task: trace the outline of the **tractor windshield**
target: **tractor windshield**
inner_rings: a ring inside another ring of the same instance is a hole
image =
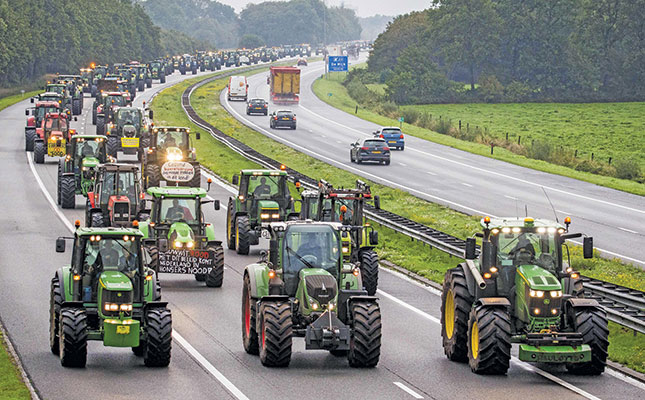
[[[133,125],[137,128],[141,125],[141,116],[138,109],[132,108],[124,108],[118,110],[117,122],[119,126]]]
[[[195,224],[199,223],[198,219],[198,199],[194,198],[173,198],[171,199],[167,198],[162,200],[159,212],[159,220],[163,223],[185,222],[189,224]]]
[[[101,77],[105,75],[106,75],[107,71],[106,68],[102,67],[97,67],[94,71],[94,72],[95,77]]]
[[[286,288],[288,293],[295,293],[298,283],[298,273],[304,268],[321,268],[327,270],[333,277],[338,277],[338,264],[340,255],[339,242],[338,237],[332,227],[325,225],[306,225],[293,225],[286,231],[283,243],[283,271]]]
[[[46,92],[51,92],[60,94],[64,94],[65,90],[65,86],[63,85],[48,85],[46,89]]]
[[[105,147],[101,139],[89,139],[79,138],[76,143],[75,150],[75,165],[76,167],[80,166],[82,159],[88,157],[94,157],[104,161],[106,157],[105,152]]]
[[[510,228],[508,232],[504,232],[505,228],[496,236],[497,240],[498,257],[502,267],[512,265],[516,266],[530,264],[538,265],[550,271],[555,271],[557,267],[558,251],[556,244],[555,232],[551,233],[543,228],[545,232],[529,231],[525,231],[515,228],[518,232],[513,232]]]
[[[247,197],[251,197],[255,199],[263,199],[282,198],[288,195],[288,190],[286,180],[286,176],[275,176],[254,175],[249,176],[247,192]]]
[[[189,141],[187,132],[175,131],[169,131],[167,132],[159,132],[157,135],[157,148],[163,148],[178,147],[183,149],[189,147]]]
[[[127,196],[131,204],[136,204],[137,200],[137,183],[135,179],[135,175],[132,171],[124,172],[105,172],[101,188],[101,206],[107,206],[108,203],[111,196]]]
[[[46,120],[45,125],[45,129],[48,130],[53,130],[62,131],[67,129],[67,120],[62,118],[50,118]]]
[[[110,95],[106,97],[105,104],[109,106],[126,106],[127,100],[125,96],[118,95]]]
[[[58,108],[56,107],[45,107],[41,106],[36,108],[36,115],[35,115],[37,119],[42,120],[45,116],[46,114],[50,113],[54,113],[58,112]]]

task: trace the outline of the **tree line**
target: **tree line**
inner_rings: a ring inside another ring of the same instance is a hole
[[[129,0],[0,0],[0,85],[7,86],[37,78],[47,73],[73,73],[93,62],[100,64],[138,60],[147,61],[170,52],[177,52],[195,47],[194,40],[182,34],[168,34],[155,25],[140,5],[134,4]]]
[[[368,63],[369,79],[387,84],[388,98],[400,104],[414,104],[469,101],[503,102],[526,101],[619,101],[644,100],[645,93],[645,0],[435,0],[433,8],[397,17],[377,39]]]

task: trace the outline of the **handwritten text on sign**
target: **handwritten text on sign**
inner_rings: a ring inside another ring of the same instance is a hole
[[[190,163],[181,161],[173,161],[164,163],[161,169],[161,173],[164,179],[168,181],[179,182],[187,182],[191,180],[194,176],[195,172],[194,167]]]
[[[164,252],[159,252],[159,268],[158,272],[181,274],[208,274],[213,267],[218,267],[214,265],[215,257],[215,252],[202,250],[173,250],[175,249]]]

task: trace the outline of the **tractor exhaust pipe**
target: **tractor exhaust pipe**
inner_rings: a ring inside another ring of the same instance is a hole
[[[487,285],[486,284],[481,275],[480,272],[472,260],[467,259],[466,264],[471,272],[480,289],[485,289]]]

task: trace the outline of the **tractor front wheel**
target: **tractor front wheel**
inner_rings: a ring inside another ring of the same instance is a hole
[[[199,164],[197,164],[194,169],[195,172],[193,178],[188,182],[188,186],[191,187],[200,187],[201,185],[201,170]]]
[[[591,349],[591,361],[583,363],[579,363],[567,364],[567,369],[572,373],[582,375],[599,375],[603,373],[607,363],[608,348],[609,344],[608,338],[609,334],[607,318],[604,311],[596,308],[587,308],[576,312],[573,318],[573,326],[576,332],[582,334],[583,338],[583,343],[589,345]]]
[[[234,231],[235,233],[235,223],[234,225],[235,217],[235,213],[233,200],[229,199],[227,211],[226,227],[227,237],[227,247],[232,250],[236,250],[236,241]]]
[[[374,367],[377,365],[380,357],[381,337],[381,314],[379,305],[375,302],[365,301],[357,301],[350,304],[350,312],[352,320],[352,334],[350,340],[350,349],[347,356],[350,366],[359,368]]]
[[[107,151],[108,155],[109,155],[116,158],[117,157],[118,145],[118,140],[119,138],[114,135],[109,135],[107,141]]]
[[[34,145],[34,161],[38,164],[43,164],[45,159],[46,148],[45,147],[45,143],[41,141],[37,141]]]
[[[50,298],[50,313],[49,317],[50,327],[50,348],[52,353],[56,355],[60,355],[60,340],[59,335],[61,306],[63,302],[63,296],[61,290],[60,284],[57,274],[52,279],[51,283]]]
[[[148,310],[145,315],[145,327],[147,333],[147,337],[144,343],[144,352],[143,350],[144,364],[148,367],[166,367],[170,364],[172,341],[172,320],[171,311],[165,308],[154,308]]]
[[[60,177],[60,193],[61,207],[65,209],[71,209],[75,208],[75,179],[73,175],[66,175]]]
[[[249,221],[248,216],[240,216],[236,218],[235,227],[235,245],[237,254],[244,255],[248,255],[250,247],[250,225]]]
[[[34,143],[36,134],[35,129],[27,129],[25,132],[25,151],[33,151],[34,149]]]
[[[360,253],[360,267],[363,285],[369,296],[373,296],[376,292],[378,284],[379,260],[377,253],[373,250],[365,250]]]
[[[76,100],[73,100],[73,105],[72,107],[73,115],[79,115],[81,114],[82,106],[82,100],[78,99],[74,99]]]
[[[444,279],[442,297],[441,315],[442,337],[444,352],[448,359],[453,361],[464,362],[468,360],[468,350],[467,346],[469,313],[472,307],[473,299],[467,288],[467,283],[465,277],[461,268],[455,268],[447,271]]]
[[[148,164],[145,169],[146,183],[146,188],[151,187],[156,187],[160,185],[161,176],[160,169],[158,165],[152,165]]]
[[[97,116],[96,121],[96,135],[104,135],[105,133],[105,118],[101,116]]]
[[[261,305],[260,310],[260,315],[261,325],[259,334],[260,354],[260,359],[263,365],[269,367],[286,367],[289,365],[292,351],[292,322],[291,307],[289,303],[283,302],[266,302]]]
[[[62,308],[60,314],[59,338],[60,356],[61,365],[65,367],[81,368],[86,366],[87,352],[87,316],[85,310],[78,308]]]
[[[245,274],[243,282],[242,305],[242,329],[243,347],[248,354],[257,355],[259,354],[259,349],[258,334],[256,328],[256,304],[255,299],[252,298],[251,293],[251,289],[250,278],[248,274]]]
[[[103,214],[100,212],[95,212],[91,214],[91,227],[105,227],[105,223],[104,221]]]
[[[479,306],[471,310],[469,323],[468,344],[468,352],[469,364],[472,371],[479,374],[494,375],[502,375],[506,373],[509,367],[511,355],[511,322],[509,314],[503,307]]]
[[[210,246],[206,249],[214,252],[215,256],[213,263],[213,266],[209,274],[206,275],[205,279],[207,287],[221,287],[223,282],[224,272],[224,253],[221,245],[216,247]]]

